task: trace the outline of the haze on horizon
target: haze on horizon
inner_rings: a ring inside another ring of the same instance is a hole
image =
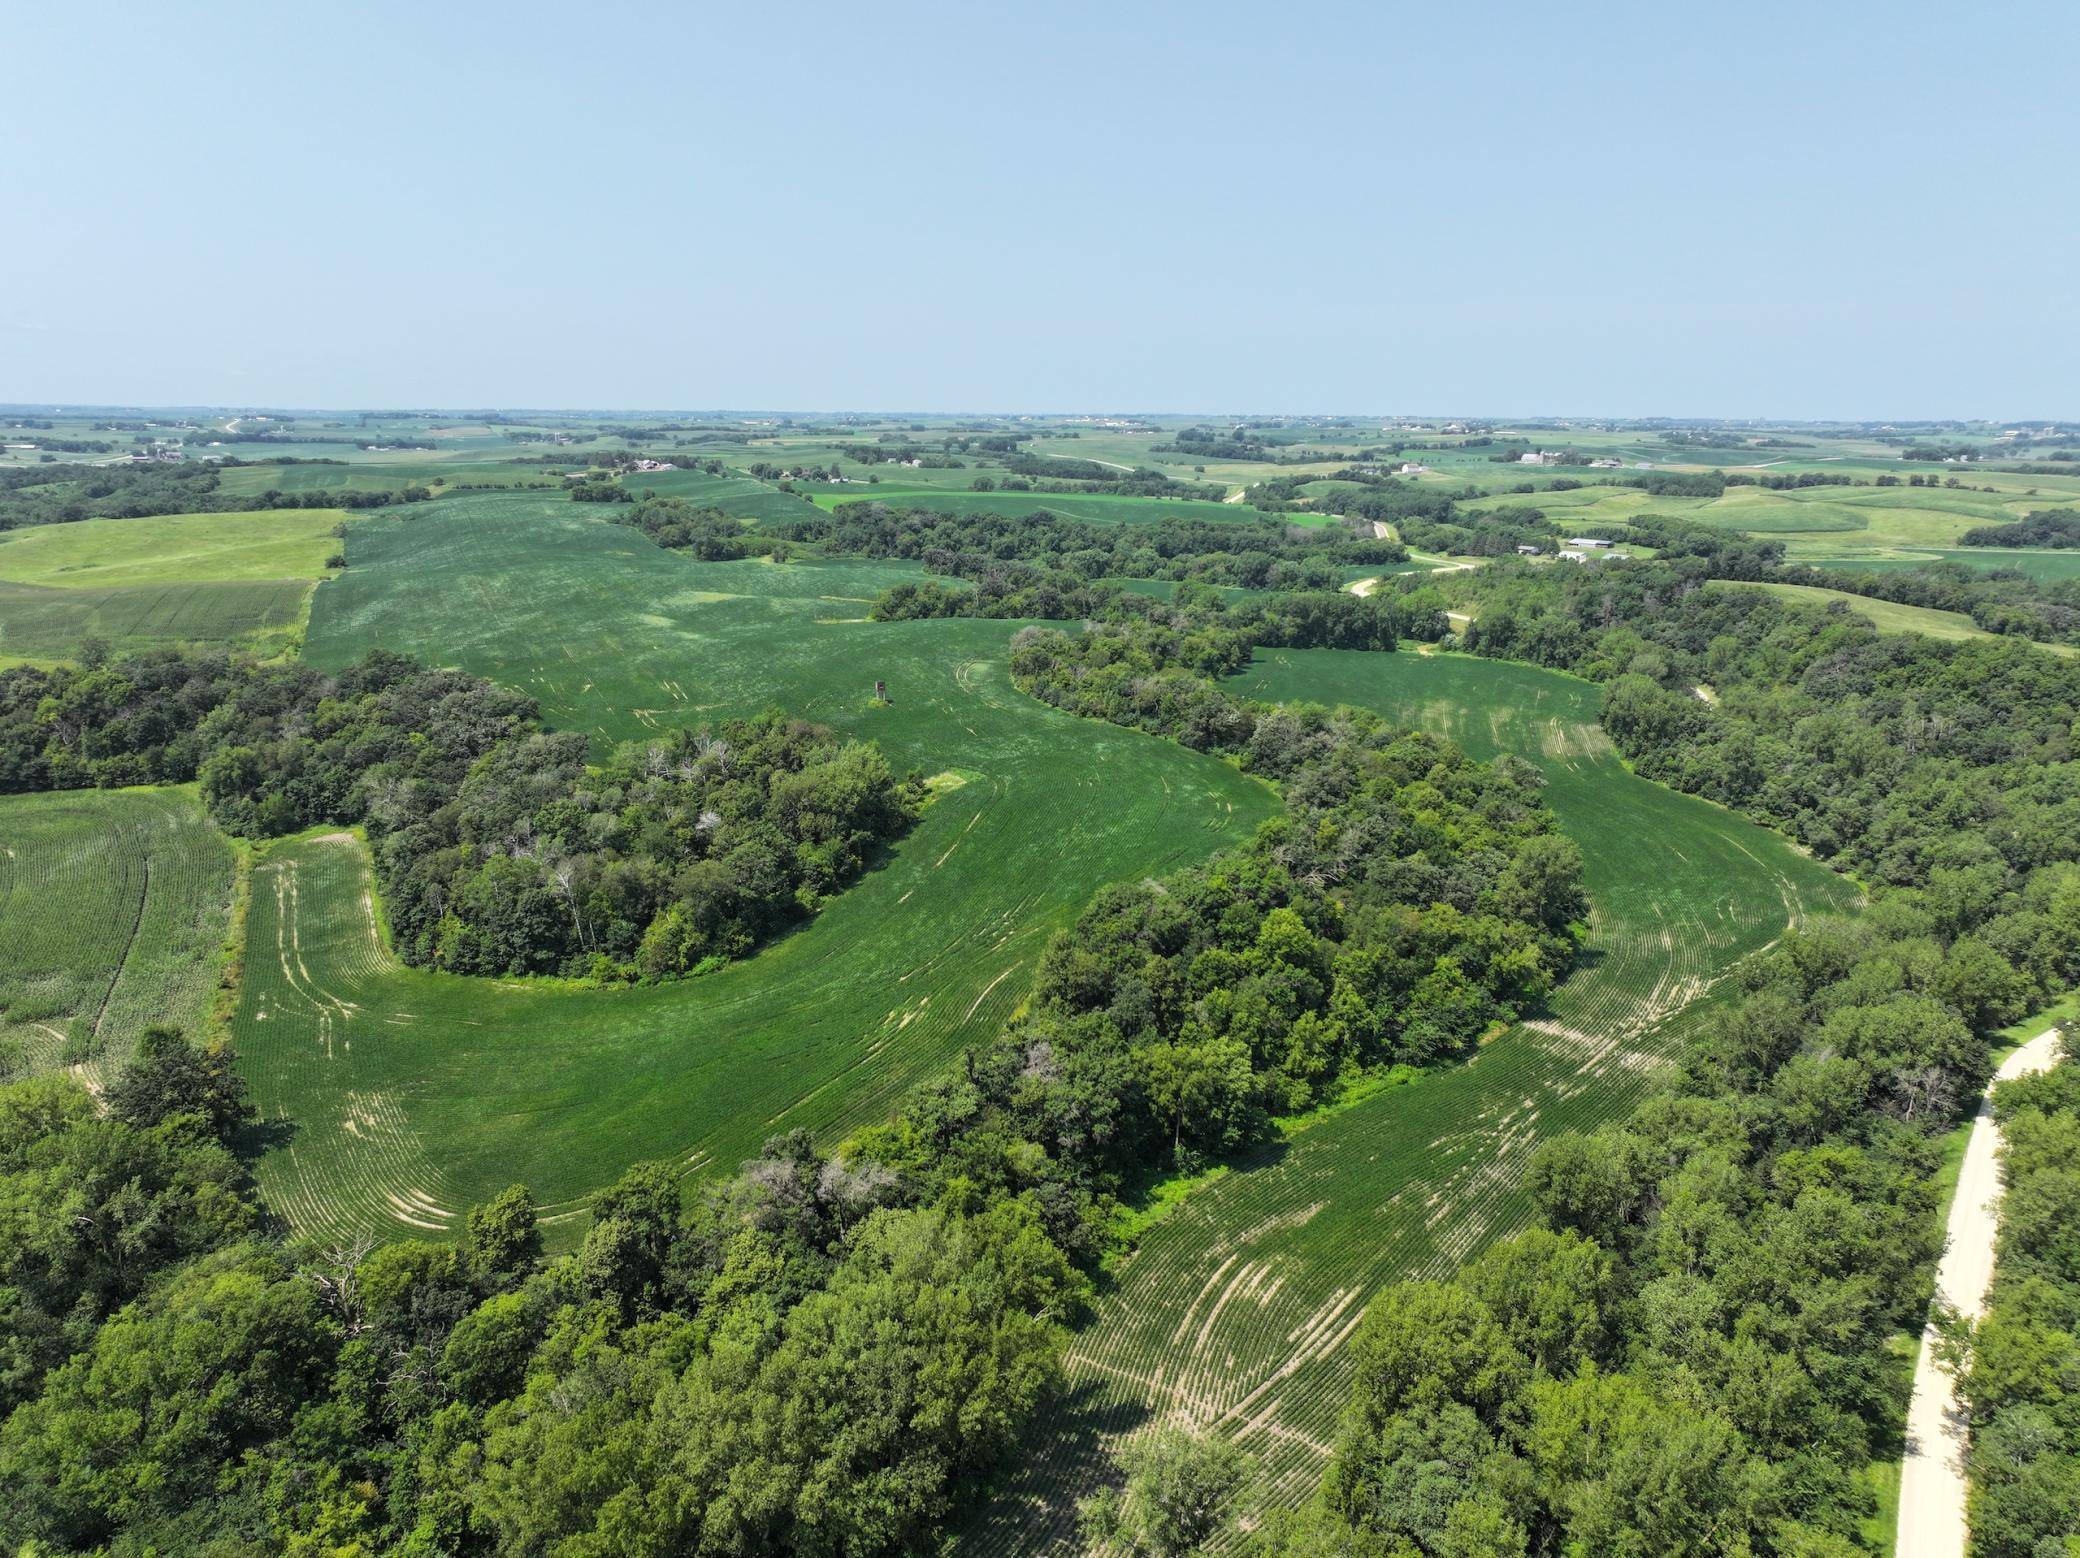
[[[1718,14],[1614,3],[1586,15],[1499,3],[1436,11],[1329,4],[1269,15],[1231,5],[1057,6],[1015,15],[906,2],[868,12],[815,3],[772,20],[651,5],[262,8],[39,8],[12,19],[0,136],[11,172],[0,222],[0,402],[308,407],[704,407],[1361,411],[1858,419],[2079,417],[2080,307],[2071,284],[2080,124],[2069,86],[2080,12],[2047,3],[1996,4],[1972,15],[1917,2]]]

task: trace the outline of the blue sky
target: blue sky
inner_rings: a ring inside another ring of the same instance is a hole
[[[23,6],[7,21],[0,141],[0,400],[239,404],[1679,414],[1805,417],[2080,416],[2079,7],[2068,5],[1142,5],[1108,4]]]

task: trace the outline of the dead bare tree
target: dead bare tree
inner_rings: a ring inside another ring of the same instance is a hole
[[[299,1275],[311,1282],[321,1301],[340,1321],[347,1337],[358,1335],[365,1323],[365,1308],[360,1288],[359,1268],[375,1247],[375,1237],[365,1232],[358,1232],[345,1239],[334,1241],[321,1252],[316,1261],[299,1268]]]

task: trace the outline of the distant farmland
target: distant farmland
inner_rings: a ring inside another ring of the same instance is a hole
[[[811,487],[815,504],[827,510],[848,502],[873,501],[899,508],[919,508],[954,514],[983,514],[1021,518],[1043,510],[1061,517],[1099,524],[1152,523],[1167,516],[1230,523],[1267,517],[1246,504],[1102,494],[1026,492],[976,492],[929,486],[908,487],[885,483],[878,486],[850,485]],[[1292,523],[1324,523],[1328,516],[1301,514],[1275,516]]]
[[[1493,1040],[1469,1063],[1362,1101],[1201,1191],[1148,1233],[1068,1352],[1070,1391],[1018,1484],[969,1533],[964,1552],[1073,1551],[1073,1500],[1097,1486],[1101,1445],[1152,1421],[1181,1420],[1234,1436],[1261,1461],[1267,1500],[1291,1505],[1311,1490],[1330,1452],[1349,1379],[1343,1347],[1378,1287],[1399,1277],[1443,1275],[1484,1246],[1525,1226],[1530,1211],[1519,1180],[1532,1148],[1548,1135],[1591,1127],[1627,1112],[1714,998],[1723,974],[1802,916],[1850,907],[1853,889],[1771,832],[1628,773],[1596,722],[1597,688],[1574,678],[1517,665],[1447,655],[1265,652],[1235,685],[1256,697],[1356,704],[1453,739],[1479,757],[1510,750],[1540,766],[1561,827],[1583,848],[1594,917],[1587,957],[1544,1012]]]
[[[2040,478],[2049,490],[2041,491],[2012,476],[1974,470],[1972,480],[1999,489],[1990,493],[1970,487],[1820,486],[1790,490],[1735,485],[1717,499],[1658,496],[1634,487],[1587,485],[1569,490],[1503,494],[1479,500],[1479,506],[1499,511],[1532,507],[1565,524],[1620,523],[1638,514],[1670,515],[1783,542],[1790,561],[1826,564],[1883,559],[1926,560],[1932,553],[1981,566],[1997,566],[1990,558],[1982,562],[1955,544],[1968,529],[2018,520],[2035,510],[2074,505],[2080,495],[2062,488],[2060,478]],[[2012,551],[2004,565],[2015,566]]]
[[[658,496],[681,498],[699,507],[712,507],[739,518],[763,524],[811,516],[815,509],[808,499],[785,492],[756,478],[740,475],[711,476],[697,470],[682,469],[664,472],[631,472],[623,484],[634,493],[655,492]]]

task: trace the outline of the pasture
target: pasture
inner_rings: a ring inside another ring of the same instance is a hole
[[[917,569],[873,562],[697,563],[571,502],[529,494],[472,494],[418,507],[410,524],[352,526],[347,572],[318,590],[306,658],[334,666],[379,646],[466,668],[534,694],[551,722],[607,742],[778,706],[881,743],[896,767],[954,777],[912,833],[805,928],[723,971],[671,986],[610,990],[448,976],[401,967],[383,951],[364,847],[349,833],[319,834],[272,845],[254,869],[245,982],[233,1025],[258,1105],[295,1133],[258,1165],[268,1199],[302,1231],[448,1232],[465,1206],[519,1179],[547,1204],[552,1240],[581,1232],[585,1199],[633,1160],[666,1157],[696,1171],[732,1172],[769,1135],[798,1125],[833,1132],[885,1116],[904,1090],[1001,1026],[1027,989],[1041,948],[1104,885],[1189,864],[1243,837],[1277,805],[1269,790],[1229,766],[1145,735],[1057,713],[1014,691],[1004,662],[1015,623],[949,620],[876,625],[864,620],[874,593]],[[892,707],[871,704],[874,679],[887,681]]]
[[[192,786],[110,791],[69,791],[0,797],[0,1033],[0,1050],[33,1069],[77,1063],[90,1080],[106,1079],[129,1057],[143,1028],[164,1022],[201,1037],[227,931],[234,872],[234,848],[208,820]]]
[[[1349,1381],[1343,1350],[1373,1292],[1397,1278],[1443,1275],[1486,1245],[1525,1226],[1531,1213],[1519,1179],[1532,1149],[1547,1135],[1591,1128],[1628,1111],[1706,1010],[1730,967],[1807,915],[1852,907],[1853,888],[1767,830],[1628,773],[1597,723],[1598,689],[1575,677],[1448,654],[1264,653],[1232,686],[1254,697],[1356,704],[1453,739],[1479,757],[1512,751],[1540,767],[1562,829],[1582,847],[1594,919],[1583,963],[1541,1012],[1491,1040],[1467,1063],[1375,1095],[1319,1122],[1195,1194],[1148,1232],[1068,1351],[1069,1390],[1018,1482],[967,1533],[966,1552],[1074,1551],[1073,1501],[1097,1486],[1104,1445],[1155,1421],[1182,1420],[1232,1436],[1260,1460],[1262,1503],[1290,1506],[1311,1491],[1331,1450]]]

